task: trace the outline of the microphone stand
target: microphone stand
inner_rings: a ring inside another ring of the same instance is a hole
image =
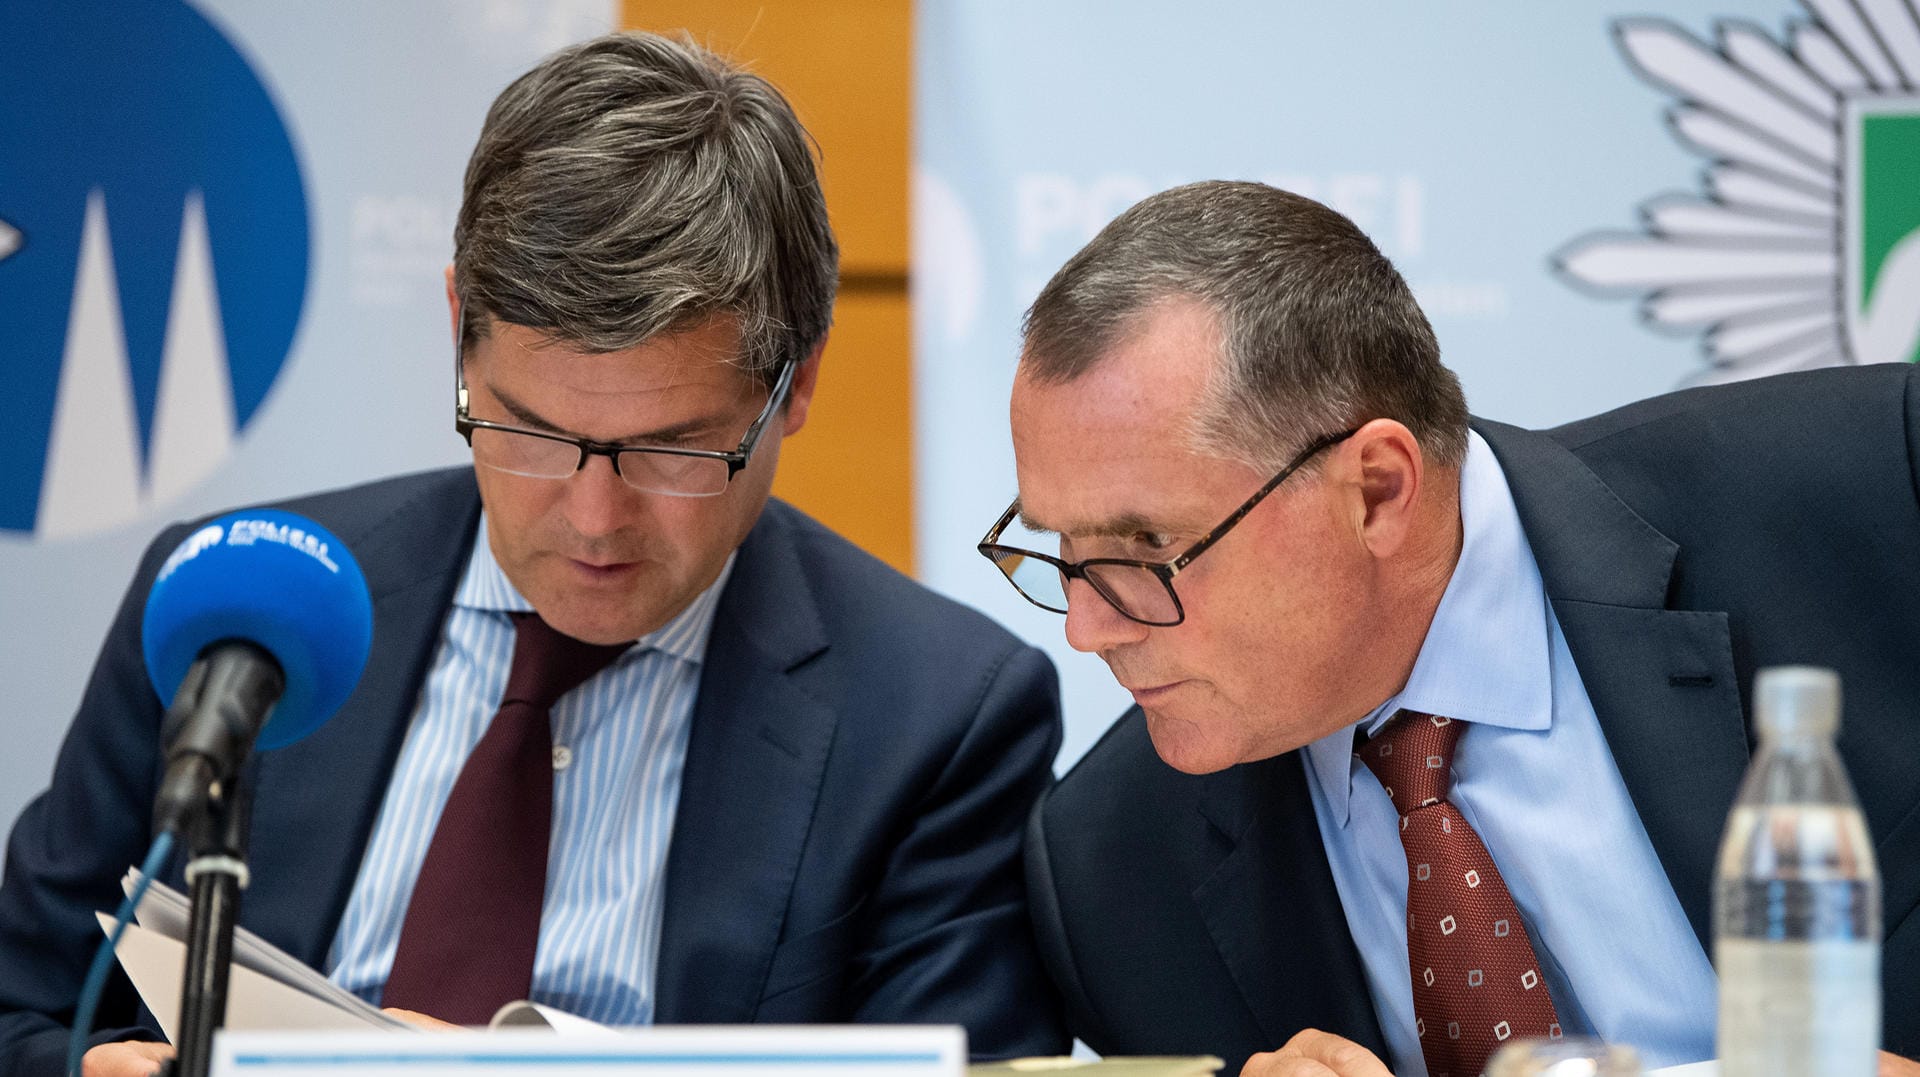
[[[191,858],[185,870],[191,889],[191,914],[176,1059],[162,1073],[177,1077],[207,1077],[211,1063],[213,1035],[225,1020],[234,928],[238,917],[240,893],[249,882],[245,859],[251,809],[250,766],[237,767],[230,787],[208,799],[204,813],[190,824]]]
[[[251,807],[249,754],[260,725],[285,689],[283,672],[269,653],[246,641],[226,640],[209,645],[188,669],[162,724],[162,738],[168,762],[155,799],[154,828],[178,832],[190,855],[184,874],[190,887],[191,915],[175,1061],[161,1072],[175,1077],[207,1077],[213,1036],[225,1019],[233,935],[241,892],[248,883],[246,852]]]

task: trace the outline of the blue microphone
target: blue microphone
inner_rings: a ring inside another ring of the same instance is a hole
[[[161,733],[168,767],[155,802],[154,832],[178,831],[203,809],[215,788],[228,785],[251,750],[285,746],[311,733],[343,704],[360,677],[370,649],[373,610],[363,574],[343,543],[316,523],[294,513],[263,509],[229,513],[195,530],[167,558],[150,590],[141,627],[147,674],[160,698],[172,701]]]

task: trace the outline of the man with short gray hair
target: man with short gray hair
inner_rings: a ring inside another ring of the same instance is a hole
[[[523,996],[606,1024],[863,1022],[964,1024],[977,1056],[1053,1053],[1065,1045],[1029,930],[1018,851],[1027,810],[1047,781],[1060,735],[1055,680],[1047,658],[976,613],[930,594],[769,494],[782,441],[806,421],[832,313],[838,258],[807,135],[774,87],[687,42],[632,32],[566,48],[514,82],[493,105],[468,169],[447,288],[453,340],[454,426],[472,448],[473,467],[388,480],[287,503],[342,538],[365,570],[374,602],[374,654],[353,698],[318,734],[259,758],[243,924],[368,1001],[428,1019],[474,1025]],[[146,847],[162,712],[141,668],[139,617],[159,564],[187,531],[176,527],[154,542],[115,622],[48,790],[20,817],[0,893],[0,1074],[58,1074],[79,986],[122,873]],[[115,978],[85,1063],[88,1075],[149,1074],[169,1052],[126,980]]]
[[[1100,656],[1137,703],[1035,809],[1025,854],[1042,952],[1067,1002],[1071,1030],[1102,1053],[1217,1053],[1246,1074],[1472,1077],[1505,1040],[1587,1034],[1637,1046],[1649,1068],[1713,1057],[1716,1000],[1709,904],[1715,850],[1753,739],[1743,695],[1759,666],[1802,661],[1837,668],[1848,697],[1841,747],[1885,867],[1884,1047],[1909,1056],[1920,1052],[1920,809],[1907,761],[1919,757],[1920,519],[1920,370],[1905,366],[1819,371],[1672,394],[1544,433],[1473,419],[1410,290],[1354,224],[1313,201],[1257,184],[1209,182],[1164,191],[1127,210],[1061,269],[1031,306],[1010,409],[1020,492],[980,548],[1033,603],[1064,614],[1069,644]],[[1920,1067],[1883,1054],[1883,1073],[1920,1073]]]

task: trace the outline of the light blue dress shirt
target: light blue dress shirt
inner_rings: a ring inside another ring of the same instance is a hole
[[[661,930],[665,865],[679,797],[693,704],[717,602],[734,565],[731,557],[717,580],[683,611],[556,703],[550,714],[555,745],[552,832],[546,889],[530,998],[611,1026],[651,1023]],[[458,773],[495,714],[510,668],[515,633],[508,612],[532,610],[492,558],[483,517],[329,957],[330,979],[377,1005],[389,973],[416,876]]]
[[[1485,842],[1525,921],[1565,1029],[1636,1047],[1648,1069],[1713,1058],[1717,995],[1714,974],[1633,807],[1547,597],[1503,472],[1487,444],[1474,433],[1461,477],[1462,550],[1406,686],[1356,726],[1372,733],[1403,707],[1469,722],[1455,750],[1450,798]],[[1395,811],[1382,785],[1353,753],[1354,726],[1309,744],[1305,750],[1312,800],[1342,906],[1359,950],[1395,1072],[1402,1077],[1427,1077],[1417,1035],[1406,941],[1407,868]]]

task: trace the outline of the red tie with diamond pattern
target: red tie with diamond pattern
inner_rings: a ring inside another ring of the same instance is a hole
[[[1408,864],[1407,918],[1409,958],[1417,1031],[1430,1077],[1476,1077],[1499,1044],[1515,1037],[1560,1037],[1561,1026],[1528,934],[1510,894],[1483,843],[1448,797],[1453,752],[1465,722],[1402,710],[1357,752],[1386,789],[1400,815],[1400,832]]]
[[[421,1012],[456,1024],[484,1025],[503,1004],[527,997],[531,985],[544,893],[551,823],[553,750],[549,709],[561,697],[618,657],[629,645],[596,646],[561,634],[533,613],[514,613],[516,640],[508,682],[497,713],[462,768],[441,815],[410,899],[381,1004]]]

